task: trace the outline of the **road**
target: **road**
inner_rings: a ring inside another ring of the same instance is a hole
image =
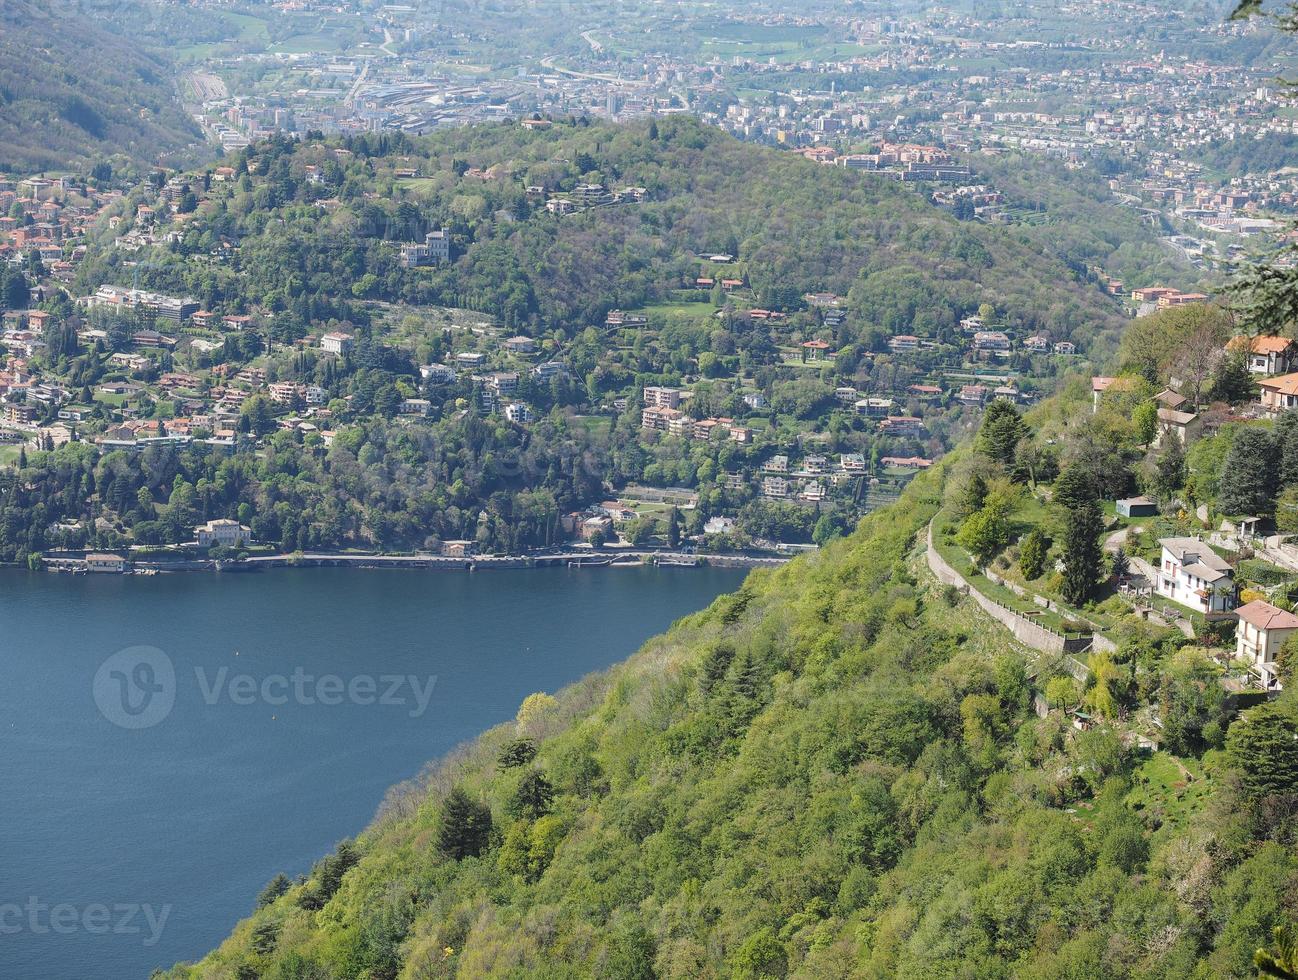
[[[362,87],[367,79],[370,69],[370,61],[367,59],[364,63],[362,71],[352,86],[344,100],[344,104],[348,106],[353,104]]]
[[[556,56],[549,56],[541,60],[541,66],[547,70],[570,77],[599,81],[639,88],[650,88],[650,83],[646,81],[626,79],[614,76],[603,74],[580,72],[559,67],[555,64]]]

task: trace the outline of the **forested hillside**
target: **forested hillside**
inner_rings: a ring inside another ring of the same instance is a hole
[[[922,476],[894,508],[867,517],[855,535],[776,573],[757,573],[736,593],[682,622],[622,666],[559,694],[530,696],[513,724],[497,728],[390,796],[375,824],[296,882],[277,877],[227,943],[195,967],[174,967],[169,978],[691,977],[1247,977],[1254,952],[1295,909],[1292,736],[1298,725],[1293,694],[1249,714],[1250,733],[1198,757],[1140,753],[1107,721],[1079,731],[1059,709],[1040,719],[1031,709],[1031,691],[1063,673],[1059,663],[1037,663],[1030,681],[1024,653],[957,591],[937,587],[916,547],[940,502],[943,472]],[[1133,624],[1119,657],[1136,656],[1155,677],[1175,666],[1177,642],[1154,643]]]
[[[739,260],[728,271],[745,279],[766,308],[797,309],[809,291],[831,291],[846,297],[857,324],[841,341],[880,351],[895,332],[951,337],[960,318],[987,303],[1005,312],[1005,326],[1070,338],[1083,348],[1122,323],[1115,305],[1065,264],[1008,230],[959,222],[906,186],[835,167],[811,165],[798,155],[747,145],[687,118],[620,127],[580,120],[536,132],[510,123],[460,129],[417,140],[389,133],[346,140],[341,149],[323,140],[261,143],[233,166],[255,172],[241,177],[233,195],[218,195],[198,209],[182,242],[150,262],[141,280],[161,290],[192,292],[210,309],[259,305],[277,313],[277,339],[289,339],[316,318],[363,316],[347,301],[369,299],[464,306],[493,313],[515,328],[575,331],[602,321],[606,311],[668,300],[698,276],[699,257],[724,252]],[[644,203],[597,208],[558,219],[544,208],[546,192],[570,192],[580,183],[644,188]],[[455,262],[420,276],[402,275],[396,242],[419,241],[428,229],[444,226],[454,235]],[[230,266],[181,260],[205,256],[224,241],[242,246]],[[112,276],[114,257],[84,265],[81,280],[88,289]]]
[[[98,19],[103,13],[94,3],[54,5],[47,0],[6,0],[0,7],[0,171],[26,172],[85,165],[101,157],[123,154],[137,161],[154,162],[159,154],[199,140],[199,133],[176,99],[171,67],[164,58],[141,44],[138,37],[114,33]]]

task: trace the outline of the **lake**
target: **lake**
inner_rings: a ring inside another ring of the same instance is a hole
[[[279,870],[294,877],[371,820],[386,790],[463,741],[512,716],[527,693],[554,690],[625,658],[653,635],[742,582],[742,570],[633,568],[588,570],[505,570],[474,573],[312,569],[236,575],[72,576],[0,570],[0,977],[49,980],[121,980],[206,953],[250,910],[259,888]]]

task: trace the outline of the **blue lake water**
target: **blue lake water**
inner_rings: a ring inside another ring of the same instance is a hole
[[[557,688],[625,658],[648,638],[742,582],[743,572],[717,569],[502,570],[472,574],[318,569],[240,575],[68,576],[0,570],[0,977],[9,980],[122,980],[201,955],[223,939],[274,873],[302,874],[339,840],[364,829],[390,786],[417,773],[424,764],[512,715],[527,693]]]

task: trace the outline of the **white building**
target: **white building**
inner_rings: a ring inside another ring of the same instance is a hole
[[[323,335],[320,341],[321,348],[324,352],[339,355],[345,355],[351,351],[353,344],[353,337],[349,334],[341,332],[331,332]]]
[[[1205,543],[1195,538],[1178,538],[1161,539],[1162,555],[1155,591],[1160,595],[1202,613],[1222,613],[1231,611],[1235,602],[1235,586],[1232,567]]]
[[[241,545],[251,540],[251,530],[233,519],[215,519],[195,528],[198,547],[207,548],[217,545],[228,547]]]

